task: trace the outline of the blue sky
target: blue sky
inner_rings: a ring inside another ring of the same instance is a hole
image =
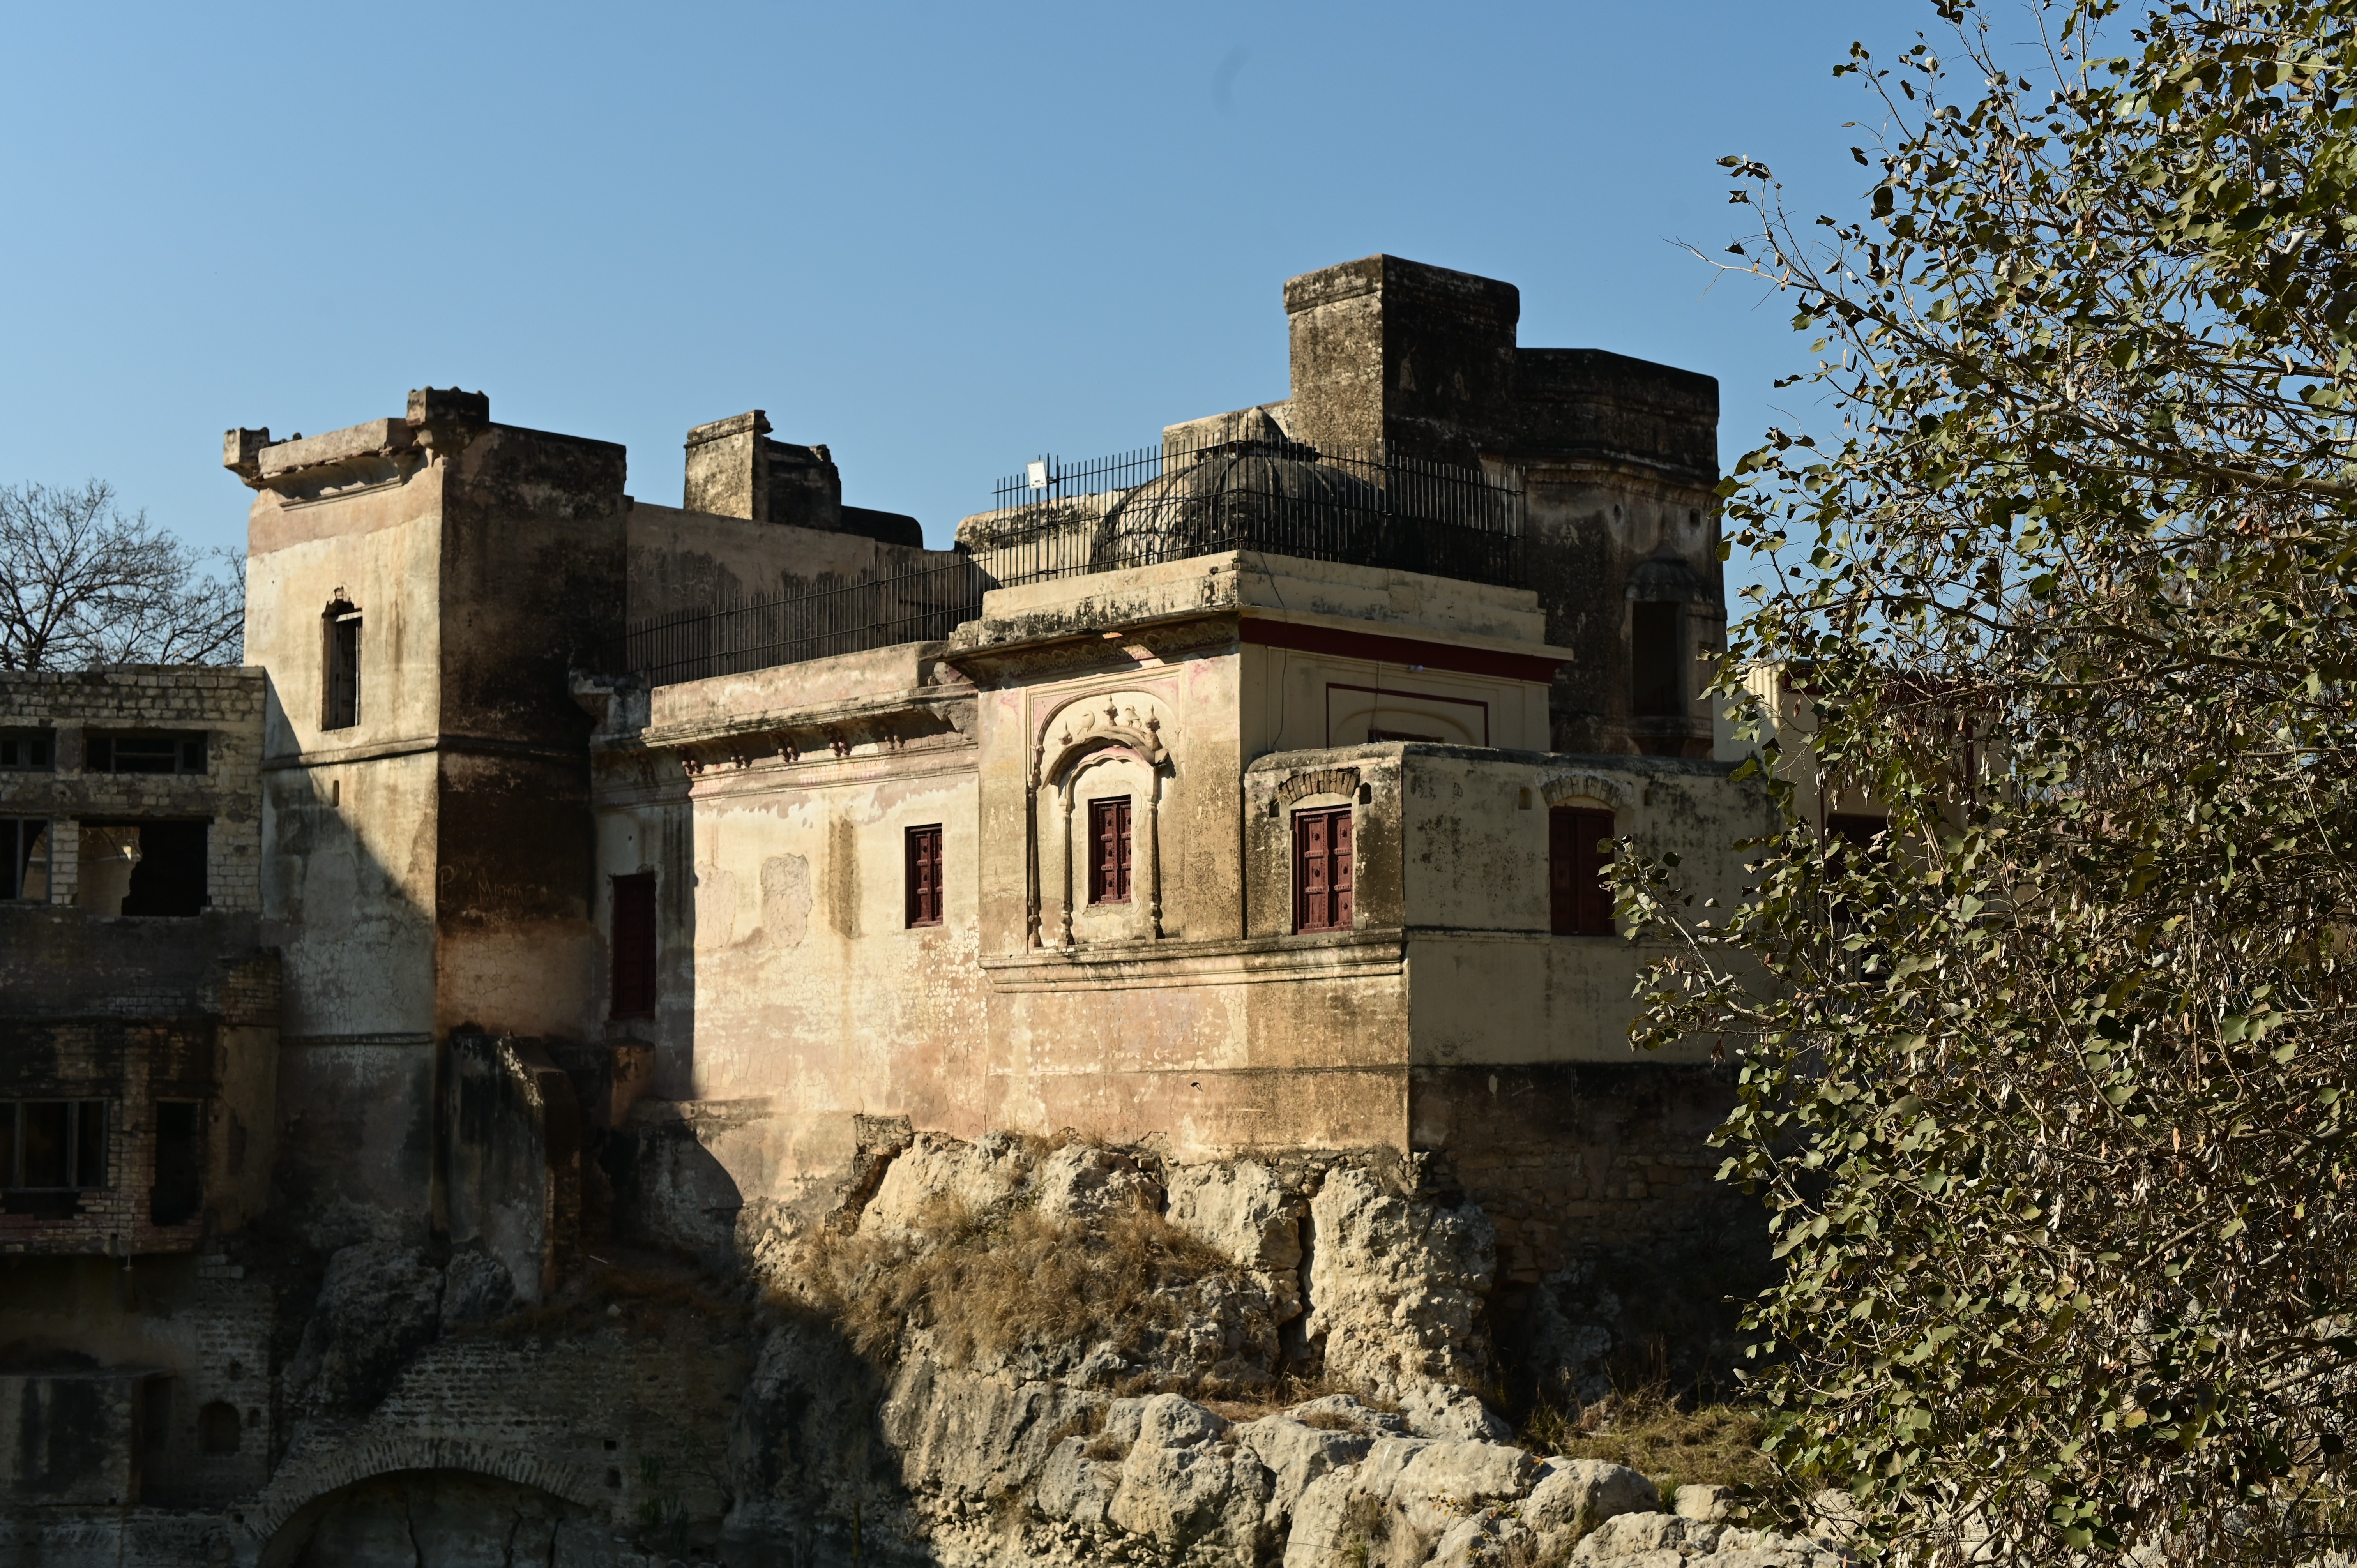
[[[0,205],[14,232],[0,255],[0,483],[109,478],[125,501],[206,546],[242,542],[246,492],[217,467],[221,431],[238,423],[310,433],[400,412],[404,390],[428,382],[487,390],[497,419],[627,442],[634,494],[676,505],[686,427],[759,405],[784,438],[832,446],[851,502],[916,513],[935,542],[1037,450],[1078,456],[1148,443],[1165,424],[1286,393],[1285,277],[1378,250],[1510,280],[1522,289],[1525,345],[1604,347],[1717,375],[1725,462],[1771,420],[1770,381],[1803,362],[1784,307],[1674,248],[1684,238],[1715,252],[1739,231],[1716,157],[1738,151],[1774,163],[1802,207],[1848,209],[1866,181],[1846,153],[1863,96],[1830,73],[1854,37],[1890,48],[1932,17],[1928,4],[1561,1],[1545,5],[832,6],[6,6],[0,58]]]

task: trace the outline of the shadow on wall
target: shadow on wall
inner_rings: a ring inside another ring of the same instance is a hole
[[[738,1413],[731,1456],[736,1501],[721,1534],[721,1551],[730,1568],[805,1568],[854,1563],[889,1568],[927,1568],[938,1560],[929,1542],[908,1531],[911,1502],[902,1482],[901,1455],[884,1433],[885,1376],[853,1349],[834,1324],[813,1313],[784,1314],[768,1331]]]
[[[285,994],[278,1075],[279,1138],[273,1207],[307,1244],[327,1251],[366,1241],[416,1247],[428,1240],[435,1172],[434,920],[394,870],[371,850],[363,826],[396,822],[393,775],[340,777],[336,769],[287,768],[264,772],[264,938],[282,950]],[[270,693],[273,730],[283,728],[274,686]]]
[[[622,1541],[588,1510],[545,1491],[513,1481],[459,1470],[410,1470],[372,1477],[312,1500],[275,1532],[259,1557],[260,1568],[469,1568],[488,1563],[522,1565],[613,1563]]]

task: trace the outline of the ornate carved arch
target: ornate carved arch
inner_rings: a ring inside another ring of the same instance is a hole
[[[1040,723],[1032,756],[1034,782],[1061,782],[1080,755],[1111,746],[1125,748],[1150,768],[1158,768],[1168,760],[1159,702],[1145,693],[1118,693],[1078,694],[1055,705]]]
[[[1173,759],[1164,739],[1166,704],[1148,693],[1115,691],[1073,694],[1050,708],[1035,736],[1031,762],[1027,919],[1034,944],[1039,941],[1044,903],[1043,865],[1039,845],[1041,789],[1052,790],[1052,820],[1059,835],[1056,869],[1061,886],[1059,945],[1069,949],[1073,943],[1074,870],[1071,849],[1074,787],[1080,774],[1092,763],[1124,756],[1145,767],[1148,789],[1135,848],[1146,895],[1148,933],[1157,940],[1163,934],[1159,842],[1159,808],[1163,779]]]

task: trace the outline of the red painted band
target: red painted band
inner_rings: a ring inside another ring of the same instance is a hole
[[[1244,643],[1402,665],[1410,665],[1542,683],[1550,682],[1558,665],[1566,660],[1501,652],[1458,645],[1246,617],[1241,623],[1240,639]]]

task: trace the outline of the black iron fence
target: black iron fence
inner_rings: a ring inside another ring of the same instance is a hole
[[[962,622],[978,618],[986,590],[1243,550],[1514,586],[1523,581],[1522,493],[1511,480],[1415,457],[1320,450],[1285,441],[1241,440],[1192,447],[1156,446],[1073,465],[1044,457],[997,486],[994,510],[965,521],[957,549],[843,577],[831,577],[735,607],[680,612],[630,627],[620,662],[657,685],[947,637]]]

